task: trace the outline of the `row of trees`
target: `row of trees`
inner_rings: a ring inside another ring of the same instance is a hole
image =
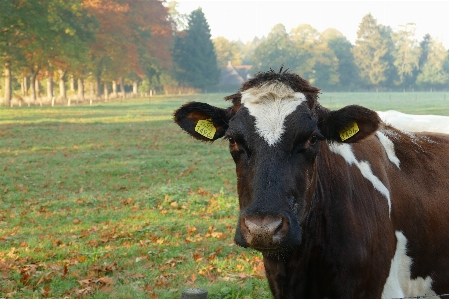
[[[320,32],[308,24],[299,25],[288,33],[282,24],[275,25],[266,38],[258,39],[245,44],[239,41],[229,41],[221,36],[213,40],[216,47],[219,65],[224,66],[229,60],[235,65],[246,63],[253,65],[252,73],[270,68],[276,69],[283,64],[304,77],[309,79],[315,85],[328,90],[409,90],[420,89],[449,88],[449,52],[444,47],[441,42],[433,38],[427,33],[419,43],[415,36],[416,28],[414,24],[407,24],[401,27],[395,33],[390,27],[379,24],[370,13],[363,17],[358,29],[355,45],[351,44],[344,35],[335,29],[330,29]]]
[[[121,90],[124,91],[123,85],[127,83],[136,86],[137,82],[146,76],[151,77],[153,71],[162,68],[169,68],[171,64],[170,47],[174,29],[174,24],[170,17],[169,9],[159,0],[36,0],[0,0],[0,59],[4,67],[4,92],[5,104],[9,106],[12,90],[12,78],[21,83],[23,94],[29,94],[35,101],[38,96],[35,87],[39,87],[36,80],[47,78],[47,97],[54,97],[53,80],[59,80],[59,100],[66,99],[66,82],[69,74],[72,81],[77,79],[79,97],[84,98],[84,79],[95,84],[95,92],[98,97],[103,84],[105,93],[117,91],[117,82],[121,82]],[[27,82],[28,77],[31,82]]]
[[[55,97],[53,80],[59,81],[57,98],[61,101],[67,99],[66,86],[78,87],[78,98],[83,99],[85,80],[98,98],[102,93],[107,97],[109,92],[117,93],[119,82],[122,93],[125,85],[133,87],[133,92],[137,93],[137,85],[140,81],[145,89],[175,89],[190,88],[208,90],[218,84],[220,71],[230,60],[234,65],[247,64],[252,65],[251,73],[283,65],[311,81],[315,85],[326,90],[356,90],[449,88],[449,53],[439,41],[427,34],[419,43],[415,38],[415,24],[404,25],[396,32],[389,27],[379,24],[371,14],[364,16],[358,28],[357,39],[354,46],[338,30],[330,29],[320,32],[311,26],[304,24],[293,29],[288,33],[282,24],[275,25],[267,36],[244,44],[240,41],[229,41],[222,37],[211,39],[210,29],[202,9],[195,10],[188,16],[177,13],[175,1],[141,0],[0,0],[0,61],[3,65],[5,105],[9,105],[12,94],[13,86],[22,86],[22,94],[29,95],[34,100],[38,97],[37,82],[45,80],[47,84],[47,98]]]

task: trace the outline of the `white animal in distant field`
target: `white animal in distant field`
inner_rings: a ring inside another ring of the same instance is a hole
[[[414,115],[402,113],[394,110],[384,111],[376,111],[381,119],[387,124],[391,125],[398,129],[413,132],[438,132],[442,133],[449,134],[449,116],[429,115]]]

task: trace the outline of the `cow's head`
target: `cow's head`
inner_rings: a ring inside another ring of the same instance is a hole
[[[212,141],[222,137],[228,139],[230,152],[235,162],[236,166],[240,212],[235,238],[236,243],[244,247],[250,247],[265,252],[278,252],[296,247],[301,243],[303,226],[316,190],[318,172],[317,167],[317,158],[323,146],[327,146],[326,142],[356,142],[373,133],[378,127],[380,120],[375,112],[359,106],[348,106],[336,111],[330,111],[320,105],[317,101],[319,90],[297,75],[287,72],[270,72],[259,73],[244,84],[237,93],[226,98],[234,103],[227,110],[195,102],[185,104],[175,112],[174,117],[176,123],[189,134],[199,140]],[[359,132],[352,136],[351,130]],[[358,128],[353,129],[355,123]]]

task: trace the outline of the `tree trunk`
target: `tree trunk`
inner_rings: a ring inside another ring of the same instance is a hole
[[[84,101],[84,83],[82,78],[79,78],[78,81],[78,95],[77,100],[78,98],[77,104],[80,101]]]
[[[96,78],[96,97],[97,99],[101,97],[101,80],[100,75],[97,75]]]
[[[52,77],[51,72],[47,72],[47,98],[52,102],[52,106],[54,105],[53,94],[53,81]]]
[[[60,99],[63,103],[64,104],[67,99],[65,85],[65,81],[66,71],[61,69],[59,71],[58,69],[59,77],[59,89]]]
[[[122,98],[125,98],[125,93],[124,84],[124,80],[122,76],[120,79],[120,90],[122,94]]]
[[[113,80],[112,83],[112,92],[115,98],[117,97],[117,84],[115,80]]]
[[[35,80],[35,87],[37,95],[37,97],[40,97],[40,85],[39,80]]]
[[[75,80],[73,75],[71,75],[70,78],[70,91],[73,91],[71,92],[75,91]]]
[[[139,81],[135,80],[133,82],[133,95],[136,96],[137,96],[138,92],[138,82]]]
[[[4,66],[5,85],[4,86],[4,104],[6,107],[10,107],[11,105],[12,94],[11,77],[11,65],[10,61],[5,61]]]
[[[94,99],[95,96],[94,85],[92,81],[89,82],[90,92],[90,104],[91,106]]]
[[[109,93],[108,89],[107,82],[104,82],[104,98],[106,103],[108,100]]]
[[[27,76],[23,74],[22,78],[21,87],[22,95],[23,97],[27,96],[28,88],[27,84],[28,84],[27,80]]]
[[[36,88],[35,84],[36,80],[37,72],[33,72],[30,76],[30,84],[31,96],[33,101],[36,102],[37,97],[36,96]]]

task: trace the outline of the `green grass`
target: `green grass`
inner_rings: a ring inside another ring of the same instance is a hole
[[[211,299],[240,298],[271,298],[262,270],[260,253],[233,246],[233,233],[238,216],[234,166],[224,141],[206,144],[194,140],[182,132],[171,120],[172,111],[183,103],[191,100],[204,101],[224,107],[230,104],[223,101],[223,94],[175,97],[155,97],[151,99],[130,100],[122,103],[112,102],[94,106],[0,108],[0,219],[0,298],[64,298],[178,298],[183,289],[193,287],[207,288]],[[348,104],[360,104],[376,110],[394,109],[409,113],[449,115],[449,106],[442,93],[323,93],[320,98],[323,105],[334,110]]]

